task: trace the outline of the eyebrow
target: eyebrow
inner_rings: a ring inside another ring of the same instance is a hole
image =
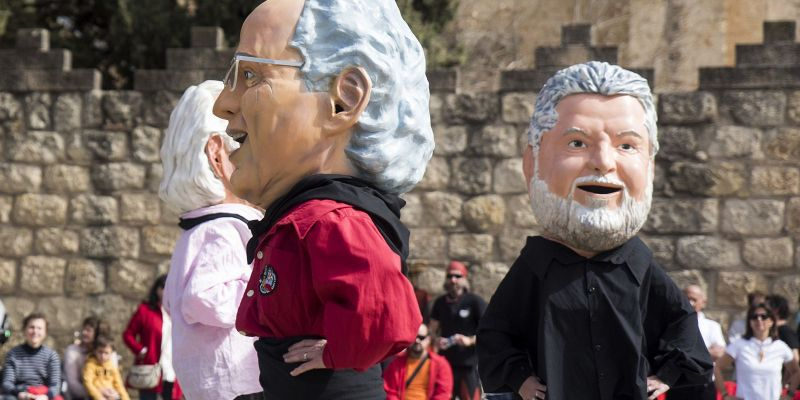
[[[633,136],[642,139],[642,135],[641,135],[637,132],[634,130],[627,130],[619,132],[615,135],[618,137]]]
[[[585,131],[580,128],[576,127],[570,127],[563,132],[562,135],[563,136],[567,135],[571,133],[576,133],[580,134],[584,136],[589,136],[589,134]]]

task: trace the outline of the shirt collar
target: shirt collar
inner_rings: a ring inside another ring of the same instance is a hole
[[[618,265],[625,265],[630,271],[636,280],[638,285],[641,285],[652,259],[652,253],[638,237],[633,237],[619,247],[598,254],[588,259],[576,253],[568,247],[560,243],[545,238],[541,236],[529,237],[525,249],[528,253],[530,260],[535,260],[533,267],[535,273],[540,280],[544,279],[548,269],[554,260],[563,265],[582,263],[586,261],[611,263]]]

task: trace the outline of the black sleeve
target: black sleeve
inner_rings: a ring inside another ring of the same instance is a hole
[[[530,299],[535,297],[533,282],[534,277],[527,266],[519,260],[526,255],[523,253],[500,284],[491,299],[480,321],[477,337],[478,370],[486,392],[517,392],[524,381],[534,373],[536,340],[537,324],[536,306]]]
[[[683,293],[658,265],[653,264],[650,269],[651,277],[649,291],[647,313],[645,319],[645,333],[649,351],[648,358],[652,369],[650,374],[654,374],[671,387],[705,384],[711,381],[713,366],[710,356],[700,333],[696,314]]]
[[[792,349],[796,349],[800,348],[800,341],[798,341],[798,336],[788,325],[784,325],[779,327],[779,338],[783,341]]]
[[[430,314],[430,319],[433,319],[438,321],[441,322],[441,315],[440,317],[441,312],[440,307],[441,309],[441,304],[443,297],[439,295],[434,301]],[[440,328],[441,330],[441,325]]]

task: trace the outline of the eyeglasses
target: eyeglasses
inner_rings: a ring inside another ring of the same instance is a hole
[[[759,320],[764,321],[770,319],[770,318],[767,314],[763,314],[759,313],[761,314],[755,314],[750,317],[751,322],[752,321]]]
[[[422,341],[428,338],[428,335],[417,335],[415,340]]]
[[[235,91],[238,78],[238,67],[239,61],[243,61],[282,66],[300,68],[304,63],[303,61],[291,60],[279,60],[264,58],[253,57],[240,54],[236,54],[231,61],[231,63],[223,81],[230,91]]]
[[[463,275],[457,274],[447,274],[446,277],[447,279],[451,279],[455,278],[458,279],[463,278]]]

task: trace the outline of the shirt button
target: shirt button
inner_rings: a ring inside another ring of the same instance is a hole
[[[239,335],[240,334],[243,336],[247,336],[246,332],[244,331],[239,331]]]
[[[258,251],[256,255],[256,256],[259,260],[263,258],[263,253],[262,251]]]
[[[596,351],[601,351],[602,349],[602,345],[598,345],[600,344],[596,345],[594,346],[596,347],[594,347]]]
[[[246,294],[247,297],[252,297],[254,294],[254,290],[250,289],[252,290],[248,290]]]
[[[588,291],[590,294],[595,292],[596,291],[596,287],[592,286],[588,288]]]
[[[599,376],[601,379],[604,378],[605,378],[605,373],[601,372],[600,371]]]

